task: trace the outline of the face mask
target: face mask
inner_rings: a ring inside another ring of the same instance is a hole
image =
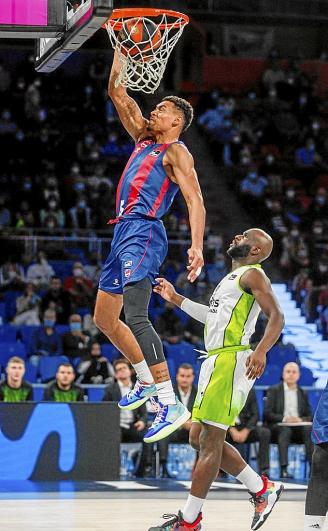
[[[328,269],[328,267],[326,265],[320,264],[319,266],[319,270],[321,273],[325,273]]]
[[[317,235],[321,235],[323,231],[322,227],[314,227],[313,229],[313,233]]]
[[[295,237],[299,236],[299,231],[294,229],[295,230],[293,230],[290,232],[291,236]]]
[[[10,120],[11,118],[11,113],[8,111],[4,111],[2,114],[2,118],[5,120]]]
[[[52,229],[54,229],[56,225],[55,222],[51,221],[47,223],[47,228]]]
[[[257,174],[256,172],[252,172],[248,174],[248,176],[251,180],[255,180],[257,178]]]
[[[44,326],[46,327],[53,328],[55,324],[55,320],[49,319],[44,319]]]
[[[79,192],[83,192],[85,189],[85,184],[81,182],[80,183],[76,183],[74,186],[74,189]]]
[[[185,224],[181,224],[180,227],[180,231],[183,232],[184,232],[188,231],[188,226]]]
[[[57,205],[58,204],[54,201],[50,201],[49,203],[49,207],[52,209],[56,209]]]
[[[9,274],[9,278],[15,278],[16,276],[16,272],[14,271],[9,271],[8,276]]]
[[[80,200],[82,201],[79,201],[78,205],[80,209],[84,209],[86,206],[86,202],[84,200]]]
[[[70,329],[72,332],[77,331],[81,331],[81,323],[77,322],[74,322],[70,323]]]
[[[290,199],[294,198],[295,196],[295,191],[293,190],[287,190],[286,193],[286,197]]]
[[[73,270],[73,273],[74,277],[81,277],[83,276],[83,272],[82,269],[78,268],[77,268]]]
[[[271,165],[274,161],[274,157],[271,155],[269,155],[266,159],[266,163],[269,165]]]
[[[32,186],[32,183],[28,182],[25,182],[23,185],[24,190],[31,190]]]
[[[93,137],[89,136],[86,136],[84,140],[85,141],[85,145],[89,145],[88,146],[92,144],[93,141]]]
[[[317,196],[316,197],[316,201],[319,205],[323,205],[326,201],[326,200],[325,196],[319,195]]]
[[[71,168],[71,172],[74,174],[79,174],[80,169],[79,168],[78,166],[75,166]]]
[[[299,102],[300,106],[304,106],[307,102],[307,98],[305,96],[301,96],[299,99]]]
[[[23,132],[22,131],[18,131],[16,134],[16,140],[20,141],[24,140],[25,136]]]

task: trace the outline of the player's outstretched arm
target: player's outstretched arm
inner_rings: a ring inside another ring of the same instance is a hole
[[[205,323],[209,307],[205,305],[192,301],[177,293],[173,285],[164,278],[156,278],[157,283],[153,290],[160,295],[166,300],[174,304],[182,309],[186,313],[196,320]]]
[[[148,122],[142,115],[140,108],[133,98],[128,95],[125,87],[121,85],[116,86],[116,82],[120,71],[120,63],[117,51],[115,51],[108,84],[108,95],[112,100],[118,113],[123,126],[136,142],[146,135],[146,133]]]
[[[192,156],[185,146],[178,144],[173,144],[167,151],[167,159],[173,170],[173,179],[179,186],[187,205],[191,230],[191,246],[188,250],[188,268],[189,272],[188,279],[193,283],[199,275],[204,264],[203,255],[203,242],[206,214],[202,194],[194,165],[194,161]]]
[[[248,357],[247,364],[247,375],[249,379],[259,378],[263,373],[266,363],[266,355],[269,349],[275,344],[279,337],[284,326],[284,315],[272,290],[271,283],[264,273],[254,268],[244,272],[240,280],[240,287],[247,292],[251,292],[255,298],[268,320],[264,334],[261,340],[258,344],[254,352]]]

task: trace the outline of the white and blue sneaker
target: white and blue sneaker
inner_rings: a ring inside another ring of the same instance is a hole
[[[185,423],[191,416],[191,414],[185,406],[176,398],[176,404],[172,405],[164,405],[158,401],[158,410],[155,419],[150,428],[143,438],[144,442],[151,443],[161,440],[168,436]]]
[[[157,394],[157,390],[155,384],[146,384],[142,383],[137,379],[136,383],[133,389],[128,393],[124,396],[122,398],[118,403],[118,405],[121,409],[132,410],[136,409],[146,402],[149,398]]]

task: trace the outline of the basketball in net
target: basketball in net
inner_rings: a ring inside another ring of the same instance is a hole
[[[121,44],[121,50],[124,55],[128,55],[136,60],[142,61],[150,59],[153,51],[159,47],[161,43],[161,33],[156,24],[149,19],[139,18],[133,18],[125,21],[122,28],[118,34],[118,39]]]
[[[112,14],[104,26],[107,30],[112,47],[118,53],[121,69],[115,82],[116,86],[120,84],[132,90],[153,93],[158,88],[166,67],[168,59],[175,45],[182,34],[184,28],[189,22],[188,15],[170,10],[147,8],[114,9]]]

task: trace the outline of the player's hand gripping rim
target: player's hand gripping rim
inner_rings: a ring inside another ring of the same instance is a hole
[[[258,378],[262,375],[265,369],[266,363],[266,354],[255,351],[247,357],[246,362],[246,368],[247,366],[246,374],[247,378],[251,380]]]

